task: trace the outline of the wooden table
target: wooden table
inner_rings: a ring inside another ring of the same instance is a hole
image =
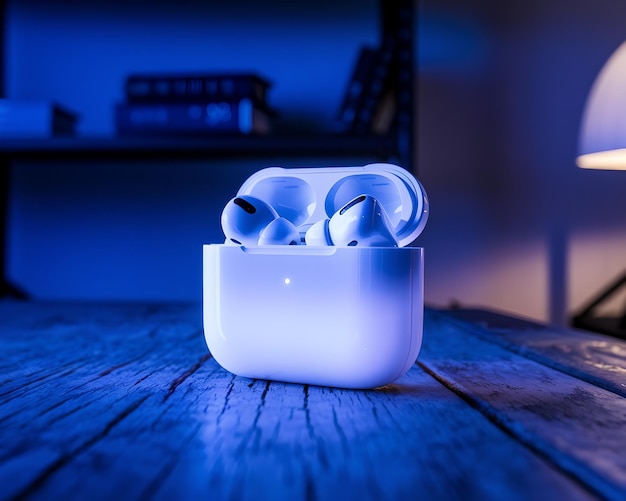
[[[560,330],[479,310],[426,311],[424,347],[415,366],[394,384],[365,392],[237,378],[216,365],[203,341],[200,305],[90,304],[58,304],[0,301],[0,499],[90,500],[179,499],[362,499],[626,499],[626,342],[579,331]]]

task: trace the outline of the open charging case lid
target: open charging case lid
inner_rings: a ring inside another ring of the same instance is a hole
[[[412,243],[422,231],[428,219],[428,200],[423,187],[411,173],[399,166],[387,163],[375,163],[356,167],[290,168],[272,167],[263,169],[250,176],[239,189],[237,196],[248,195],[261,199],[272,206],[280,216],[290,220],[303,235],[309,227],[316,222],[330,217],[347,203],[356,197],[363,194],[373,196],[384,208],[390,221],[400,247],[406,246]]]

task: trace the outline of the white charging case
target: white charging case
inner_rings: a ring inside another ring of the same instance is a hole
[[[205,339],[212,356],[225,369],[237,375],[250,378],[347,388],[371,388],[389,384],[406,372],[416,361],[421,346],[423,326],[423,248],[409,246],[422,231],[428,217],[428,201],[423,187],[407,170],[392,164],[380,163],[357,167],[342,167],[286,169],[275,167],[260,170],[247,179],[236,196],[249,195],[262,199],[274,207],[279,215],[291,220],[303,233],[316,221],[330,217],[347,202],[362,194],[372,195],[385,207],[401,247],[268,246],[249,247],[226,244],[207,244],[203,246],[203,318]]]

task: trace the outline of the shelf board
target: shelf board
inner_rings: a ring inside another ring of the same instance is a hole
[[[372,156],[382,158],[392,155],[395,151],[394,144],[389,138],[381,136],[352,136],[333,134],[302,134],[297,135],[180,137],[166,136],[109,137],[6,138],[0,140],[0,155],[13,158],[26,159],[32,158],[43,159],[88,158],[94,160],[102,158],[190,158],[276,156]]]

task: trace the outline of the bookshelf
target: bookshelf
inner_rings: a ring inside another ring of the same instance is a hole
[[[403,50],[396,68],[396,85],[397,113],[394,126],[385,135],[338,133],[277,133],[264,136],[142,137],[60,137],[36,139],[22,138],[0,138],[0,296],[27,297],[20,289],[8,281],[6,266],[8,204],[10,197],[10,175],[15,161],[25,160],[50,161],[77,159],[87,162],[105,160],[133,161],[138,160],[252,158],[293,157],[301,158],[330,157],[342,158],[365,157],[374,161],[393,161],[414,172],[413,160],[414,156],[413,146],[415,129],[413,115],[413,29],[404,29],[400,39]],[[381,39],[392,30],[398,29],[397,20],[402,15],[404,26],[414,26],[415,0],[402,0],[391,2],[379,0],[379,22]],[[0,21],[4,28],[7,21],[6,2],[0,1]],[[0,46],[0,68],[4,69],[4,47]],[[0,96],[4,96],[3,85],[0,89]]]

